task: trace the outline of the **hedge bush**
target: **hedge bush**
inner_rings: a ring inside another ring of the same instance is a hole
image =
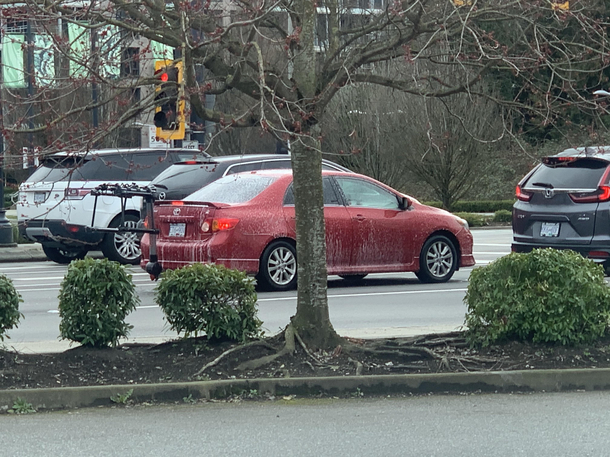
[[[495,222],[512,222],[512,211],[506,210],[499,210],[494,213],[493,220]]]
[[[171,328],[179,333],[184,332],[185,336],[205,334],[210,339],[227,339],[240,342],[259,335],[262,323],[257,317],[256,301],[257,297],[254,286],[254,279],[249,277],[245,273],[218,265],[195,264],[178,269],[164,271],[155,290],[155,301],[162,309]]]
[[[481,213],[479,212],[494,213],[500,210],[506,210],[512,212],[512,208],[515,202],[514,200],[481,200],[477,201],[458,201],[454,203],[451,209],[452,212]],[[437,201],[432,201],[430,202],[424,202],[424,204],[431,206],[442,208],[442,203]]]
[[[537,249],[529,253],[512,253],[496,260],[487,266],[476,268],[472,271],[465,299],[468,309],[465,322],[468,329],[466,335],[471,344],[484,346],[506,340],[558,343],[568,345],[593,341],[605,334],[610,318],[610,290],[605,283],[603,267],[572,251],[562,251],[550,249]]]
[[[453,213],[457,216],[464,219],[468,222],[469,227],[479,227],[488,225],[488,218],[480,214],[474,213]]]
[[[0,341],[4,341],[4,336],[6,331],[16,327],[19,321],[23,316],[19,311],[19,303],[22,302],[22,298],[15,288],[11,280],[7,277],[0,274]]]
[[[127,273],[126,269],[117,262],[101,259],[86,258],[81,260],[72,261],[60,286],[59,298],[60,334],[63,339],[68,339],[89,346],[97,347],[116,346],[120,337],[126,337],[132,327],[125,322],[126,316],[135,309],[139,301],[131,275]]]

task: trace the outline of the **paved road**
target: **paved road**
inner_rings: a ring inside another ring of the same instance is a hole
[[[361,284],[353,285],[335,276],[329,279],[329,298],[331,321],[341,335],[360,337],[410,335],[453,330],[462,325],[466,308],[462,302],[471,268],[458,271],[450,282],[438,285],[421,284],[413,274],[390,274],[370,275]],[[57,342],[59,321],[57,309],[57,293],[67,267],[49,262],[0,264],[0,273],[5,274],[11,278],[24,299],[21,309],[25,317],[18,328],[9,332],[10,339],[8,343],[20,350],[65,350],[69,342]],[[137,341],[156,341],[177,336],[164,323],[162,312],[154,302],[154,286],[147,274],[138,267],[132,267],[131,271],[141,300],[141,306],[127,318],[134,327],[130,336]],[[259,314],[268,333],[275,333],[287,324],[296,307],[296,292],[259,293]],[[497,230],[477,230],[473,232],[475,239],[475,255],[478,265],[483,265],[510,252],[511,231],[507,229]]]
[[[18,416],[0,415],[0,446],[3,455],[15,457],[112,456],[258,456],[353,456],[482,457],[492,456],[583,457],[608,455],[610,436],[607,432],[610,425],[610,392],[548,394],[441,396],[340,400],[302,400],[248,403],[208,403],[192,405],[92,409]]]

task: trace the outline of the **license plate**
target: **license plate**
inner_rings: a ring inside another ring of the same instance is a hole
[[[185,235],[185,223],[177,223],[175,224],[170,224],[169,236],[172,237],[184,237]]]
[[[34,203],[43,203],[45,200],[46,196],[46,192],[35,192],[34,195]]]
[[[558,223],[542,222],[540,233],[541,238],[542,237],[556,237],[560,234],[559,233],[560,224]]]

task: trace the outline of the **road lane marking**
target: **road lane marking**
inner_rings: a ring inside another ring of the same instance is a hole
[[[463,292],[467,290],[466,288],[461,288],[457,289],[429,290],[401,291],[385,292],[358,293],[348,294],[338,294],[328,295],[328,299],[337,298],[350,298],[357,297],[378,296],[403,295],[429,293]],[[264,298],[256,300],[259,302],[278,301],[296,300],[297,296],[292,296],[290,297]]]

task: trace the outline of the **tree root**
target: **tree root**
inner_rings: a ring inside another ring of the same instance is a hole
[[[236,370],[243,371],[257,369],[272,362],[278,358],[288,354],[292,354],[296,350],[295,337],[296,331],[290,323],[284,331],[285,343],[284,348],[274,354],[256,359],[247,361],[237,366]]]
[[[200,376],[207,369],[216,365],[223,359],[227,356],[237,351],[242,350],[249,347],[257,346],[261,345],[273,350],[275,350],[275,348],[266,342],[261,340],[256,341],[252,342],[246,344],[234,347],[226,351],[221,354],[215,359],[207,364],[194,374],[194,376]]]

